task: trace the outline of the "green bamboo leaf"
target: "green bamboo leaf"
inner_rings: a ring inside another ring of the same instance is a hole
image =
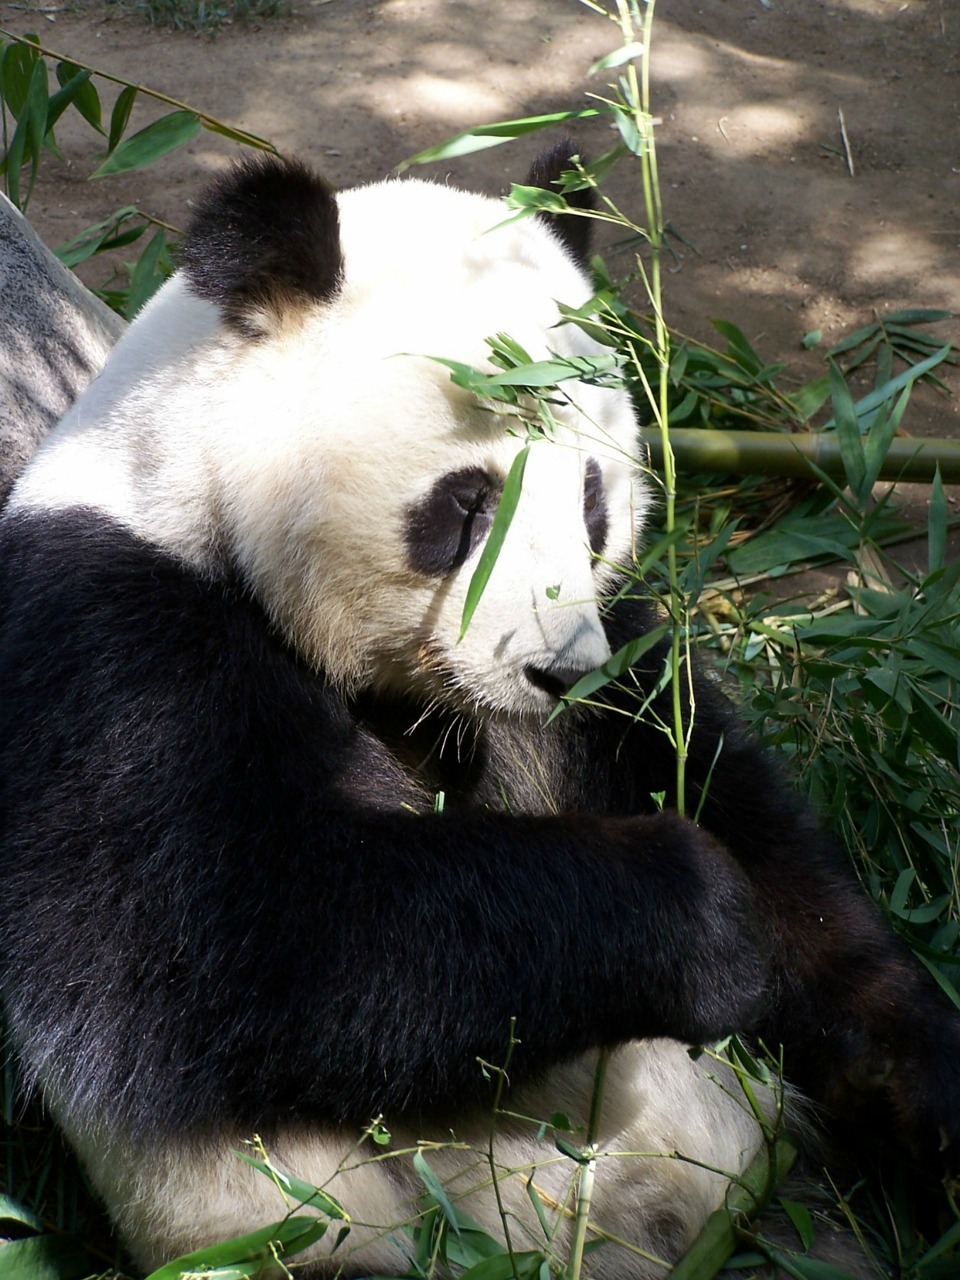
[[[434,1172],[429,1165],[422,1151],[417,1151],[413,1157],[413,1164],[416,1171],[428,1193],[436,1202],[446,1221],[456,1237],[460,1237],[460,1224],[457,1212],[454,1209],[442,1185]]]
[[[528,364],[533,363],[532,358],[524,347],[507,333],[501,332],[486,340],[492,352],[493,361],[501,368],[506,369],[511,368],[518,364]]]
[[[909,892],[916,878],[915,868],[909,867],[901,871],[894,886],[889,898],[889,908],[892,913],[900,915],[906,907]]]
[[[894,336],[901,340],[901,344],[929,352],[936,350],[942,343],[935,335],[919,332],[911,326],[891,324],[885,326],[885,331],[888,336]]]
[[[251,1274],[251,1264],[266,1264],[274,1261],[274,1248],[284,1258],[302,1251],[321,1238],[327,1230],[327,1221],[316,1217],[295,1216],[224,1243],[196,1251],[168,1263],[151,1273],[146,1280],[182,1280],[182,1276],[201,1272],[207,1280],[248,1280]]]
[[[928,642],[920,639],[910,638],[909,653],[925,663],[930,674],[936,676],[948,676],[955,681],[960,681],[960,648],[941,644],[934,641]]]
[[[589,74],[593,75],[599,71],[621,66],[643,55],[644,45],[639,42],[632,42],[617,49],[594,63],[589,69]]]
[[[0,93],[6,106],[15,118],[19,119],[27,100],[34,72],[40,58],[36,36],[27,36],[24,43],[18,42],[7,45],[0,60]]]
[[[830,393],[830,380],[829,375],[823,375],[805,384],[795,392],[788,397],[802,422],[807,422],[822,406],[828,398]]]
[[[863,439],[863,453],[865,464],[865,470],[862,484],[865,493],[869,493],[878,479],[892,441],[900,425],[911,394],[912,387],[905,387],[896,404],[888,414],[879,409],[870,431]]]
[[[50,97],[48,102],[46,127],[48,135],[52,135],[53,128],[66,109],[81,93],[85,85],[89,85],[91,72],[83,71],[71,79]]]
[[[510,191],[504,202],[508,208],[533,212],[544,212],[554,214],[564,214],[569,208],[566,198],[558,192],[538,187],[512,183]]]
[[[728,346],[727,354],[735,359],[740,367],[754,377],[762,371],[764,366],[762,361],[740,328],[731,322],[719,319],[711,319],[711,324],[727,340]]]
[[[889,382],[893,375],[894,349],[888,340],[878,347],[877,353],[874,386],[878,388]]]
[[[622,646],[603,664],[577,681],[551,713],[546,723],[550,722],[562,713],[568,705],[591,696],[612,681],[618,679],[643,656],[662,641],[669,631],[668,625],[662,625]]]
[[[80,1280],[99,1273],[101,1268],[91,1254],[72,1236],[46,1234],[0,1244],[0,1280]]]
[[[922,308],[917,308],[898,310],[888,313],[881,317],[881,323],[886,327],[892,324],[911,325],[933,323],[955,319],[958,315],[953,311]]]
[[[812,1216],[809,1210],[803,1204],[780,1196],[779,1203],[790,1219],[800,1239],[804,1250],[807,1251],[813,1246],[814,1232]]]
[[[619,340],[615,333],[611,332],[611,324],[615,322],[615,318],[609,310],[609,298],[603,290],[577,309],[561,302],[556,303],[564,322],[573,324],[601,346],[618,348]]]
[[[563,1154],[580,1165],[584,1165],[590,1163],[592,1157],[586,1154],[559,1134],[555,1133],[554,1138],[555,1144],[558,1150]]]
[[[37,59],[33,65],[26,98],[23,103],[16,130],[5,158],[9,199],[19,208],[26,210],[35,183],[41,150],[46,131],[48,100],[48,85],[45,65]],[[30,174],[26,193],[21,197],[21,170],[26,164],[30,164]]]
[[[502,394],[498,394],[496,387],[497,380],[496,375],[488,375],[467,364],[441,357],[429,357],[435,362],[441,364],[450,370],[451,381],[456,385],[481,398],[494,398],[506,400],[510,403],[517,403],[516,391],[504,389]]]
[[[634,116],[631,112],[616,104],[611,104],[610,110],[624,146],[633,154],[639,157],[643,155],[646,148],[646,140],[638,125]]]
[[[533,1251],[507,1253],[503,1251],[477,1263],[461,1274],[460,1280],[515,1280],[532,1280],[538,1274],[545,1259],[542,1253]]]
[[[915,731],[927,742],[934,752],[954,768],[960,767],[960,738],[957,734],[956,728],[936,705],[916,688],[911,724]]]
[[[876,321],[853,331],[830,348],[826,353],[828,357],[834,357],[854,349],[869,339],[877,339],[880,335],[880,329]]]
[[[795,1280],[851,1280],[851,1274],[849,1270],[819,1259],[786,1252],[766,1244],[764,1250],[770,1260],[776,1264],[782,1274],[791,1277]]]
[[[101,222],[86,228],[73,239],[54,251],[63,264],[71,268],[102,250],[111,247],[118,247],[136,240],[147,229],[144,224],[119,234],[120,228],[140,213],[136,206],[125,206]]]
[[[487,374],[463,363],[440,357],[430,358],[451,370],[451,378],[456,384],[484,399],[500,399],[515,404],[517,391],[528,388],[534,391],[551,387],[570,380],[604,382],[606,375],[615,374],[623,366],[619,355],[603,355],[563,358],[525,363]]]
[[[592,179],[592,183],[581,182],[580,186],[598,185],[604,182],[609,174],[619,162],[626,152],[623,144],[617,143],[612,149],[587,162],[580,160],[580,165],[585,175]],[[575,189],[564,184],[563,190]]]
[[[928,573],[932,574],[946,565],[946,543],[948,523],[948,512],[939,467],[937,467],[931,487],[928,508]]]
[[[672,350],[670,359],[669,374],[671,382],[675,385],[679,385],[683,378],[690,360],[691,350],[689,343],[683,339]]]
[[[81,68],[75,64],[67,61],[57,63],[56,74],[58,82],[65,90],[71,85],[75,86],[71,100],[79,114],[98,132],[103,134],[102,119],[102,109],[99,95],[90,78],[93,72],[88,68]]]
[[[137,87],[133,85],[128,85],[121,90],[116,100],[112,111],[108,137],[108,154],[113,152],[125,132],[138,91]]]
[[[880,407],[889,402],[906,387],[912,384],[951,356],[952,346],[948,341],[927,359],[902,372],[884,386],[869,393],[855,404],[856,414],[861,430],[867,429],[872,419],[872,414]],[[833,418],[824,424],[823,430],[828,430],[837,426]]]
[[[488,1258],[503,1255],[505,1251],[503,1246],[483,1230],[471,1219],[459,1209],[455,1209],[459,1227],[459,1239],[448,1234],[444,1242],[446,1259],[446,1263],[465,1270]],[[464,1280],[458,1269],[455,1274]]]
[[[507,475],[491,528],[468,587],[465,600],[458,642],[462,641],[498,558],[507,532],[514,516],[521,493],[524,470],[531,446],[527,444],[521,449],[515,458]]]
[[[461,156],[492,147],[529,133],[541,130],[555,124],[595,117],[600,114],[598,109],[588,108],[575,111],[566,111],[499,122],[477,127],[460,133],[440,144],[422,151],[402,162],[398,168],[400,172],[412,166]]]
[[[882,351],[886,345],[884,335],[878,330],[874,336],[860,346],[858,350],[845,362],[844,368],[848,374],[865,364],[878,350]]]
[[[42,1224],[39,1217],[19,1202],[4,1194],[0,1194],[0,1222],[14,1222],[35,1232],[42,1232]],[[0,1231],[0,1237],[4,1233]]]
[[[166,253],[166,236],[163,228],[158,228],[134,266],[130,276],[130,285],[123,311],[124,317],[129,321],[133,319],[139,311],[170,274],[169,259]]]
[[[866,469],[866,465],[855,404],[844,377],[832,358],[829,362],[831,386],[831,395],[838,438],[847,481],[852,493],[862,502],[866,496],[862,493]]]
[[[575,357],[533,362],[489,376],[489,386],[525,387],[538,389],[553,386],[565,381],[574,380],[582,381],[595,380],[605,374],[616,372],[620,367],[620,360],[614,354],[593,356]]]
[[[116,146],[90,177],[96,178],[134,170],[150,164],[196,137],[201,131],[200,117],[192,111],[174,111],[153,122]]]
[[[544,1205],[537,1190],[532,1177],[530,1177],[525,1186],[526,1193],[542,1230],[544,1239],[551,1239],[551,1226],[547,1218]]]
[[[329,1217],[338,1220],[349,1221],[348,1215],[340,1203],[325,1191],[302,1179],[280,1170],[270,1162],[250,1155],[240,1150],[233,1150],[236,1156],[262,1173],[278,1186],[289,1197],[304,1206],[309,1205],[319,1209]]]
[[[737,519],[728,519],[707,545],[695,548],[694,553],[681,575],[680,585],[690,607],[699,600],[707,574],[719,558],[725,553],[731,537],[737,529],[738,523]]]
[[[753,1218],[787,1175],[796,1157],[796,1151],[785,1137],[777,1137],[770,1150],[764,1146],[739,1180],[729,1188],[724,1205],[711,1214],[700,1234],[683,1257],[670,1272],[671,1280],[696,1280],[716,1276],[738,1245],[738,1232],[744,1220]]]
[[[655,565],[660,561],[665,559],[670,547],[682,542],[690,531],[690,520],[679,517],[673,531],[661,534],[655,541],[648,544],[638,558],[636,570],[638,578],[642,580],[648,576]]]
[[[924,965],[950,1001],[954,1008],[960,1009],[960,994],[955,987],[941,970],[938,964],[934,963],[917,949],[918,958]],[[960,1222],[956,1222],[936,1246],[921,1261],[922,1263],[936,1254],[945,1240],[949,1237],[952,1242],[960,1243]]]
[[[836,537],[824,537],[798,530],[785,530],[775,527],[737,547],[728,550],[726,558],[733,573],[742,576],[751,576],[758,573],[775,573],[783,567],[818,559],[849,560],[850,544]]]

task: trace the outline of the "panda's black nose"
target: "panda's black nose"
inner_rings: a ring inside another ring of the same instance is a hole
[[[537,688],[558,699],[565,694],[586,674],[589,669],[560,666],[541,668],[528,664],[524,669],[524,673],[529,681]]]

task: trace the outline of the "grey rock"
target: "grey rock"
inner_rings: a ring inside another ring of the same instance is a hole
[[[0,193],[0,507],[14,481],[50,429],[103,366],[109,352],[126,326],[123,320],[101,302],[43,244],[19,210]]]

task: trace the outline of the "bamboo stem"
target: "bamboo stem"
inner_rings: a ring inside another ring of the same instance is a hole
[[[777,433],[699,428],[682,428],[670,432],[670,442],[677,465],[688,471],[742,475],[759,474],[812,479],[814,467],[834,477],[844,477],[844,470],[839,439],[835,433]],[[891,442],[879,474],[881,480],[931,482],[938,467],[943,483],[960,483],[960,441],[943,438],[896,437]],[[642,428],[641,437],[655,469],[664,465],[660,427]]]
[[[610,1052],[609,1048],[602,1048],[598,1054],[584,1154],[589,1157],[579,1170],[576,1213],[567,1273],[568,1280],[580,1279],[596,1169],[596,1151]]]

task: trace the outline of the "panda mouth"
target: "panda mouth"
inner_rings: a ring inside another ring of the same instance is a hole
[[[554,702],[558,702],[565,697],[582,678],[589,672],[585,669],[572,667],[562,667],[542,668],[528,663],[523,669],[524,675],[533,686],[547,694]]]
[[[560,695],[548,682],[539,684],[526,673],[540,670],[530,663],[528,667],[516,669],[511,664],[498,668],[496,681],[485,681],[483,674],[465,670],[448,656],[442,644],[432,637],[419,644],[414,662],[396,664],[384,692],[411,695],[429,712],[433,709],[443,707],[478,725],[490,720],[541,717],[552,711]]]

